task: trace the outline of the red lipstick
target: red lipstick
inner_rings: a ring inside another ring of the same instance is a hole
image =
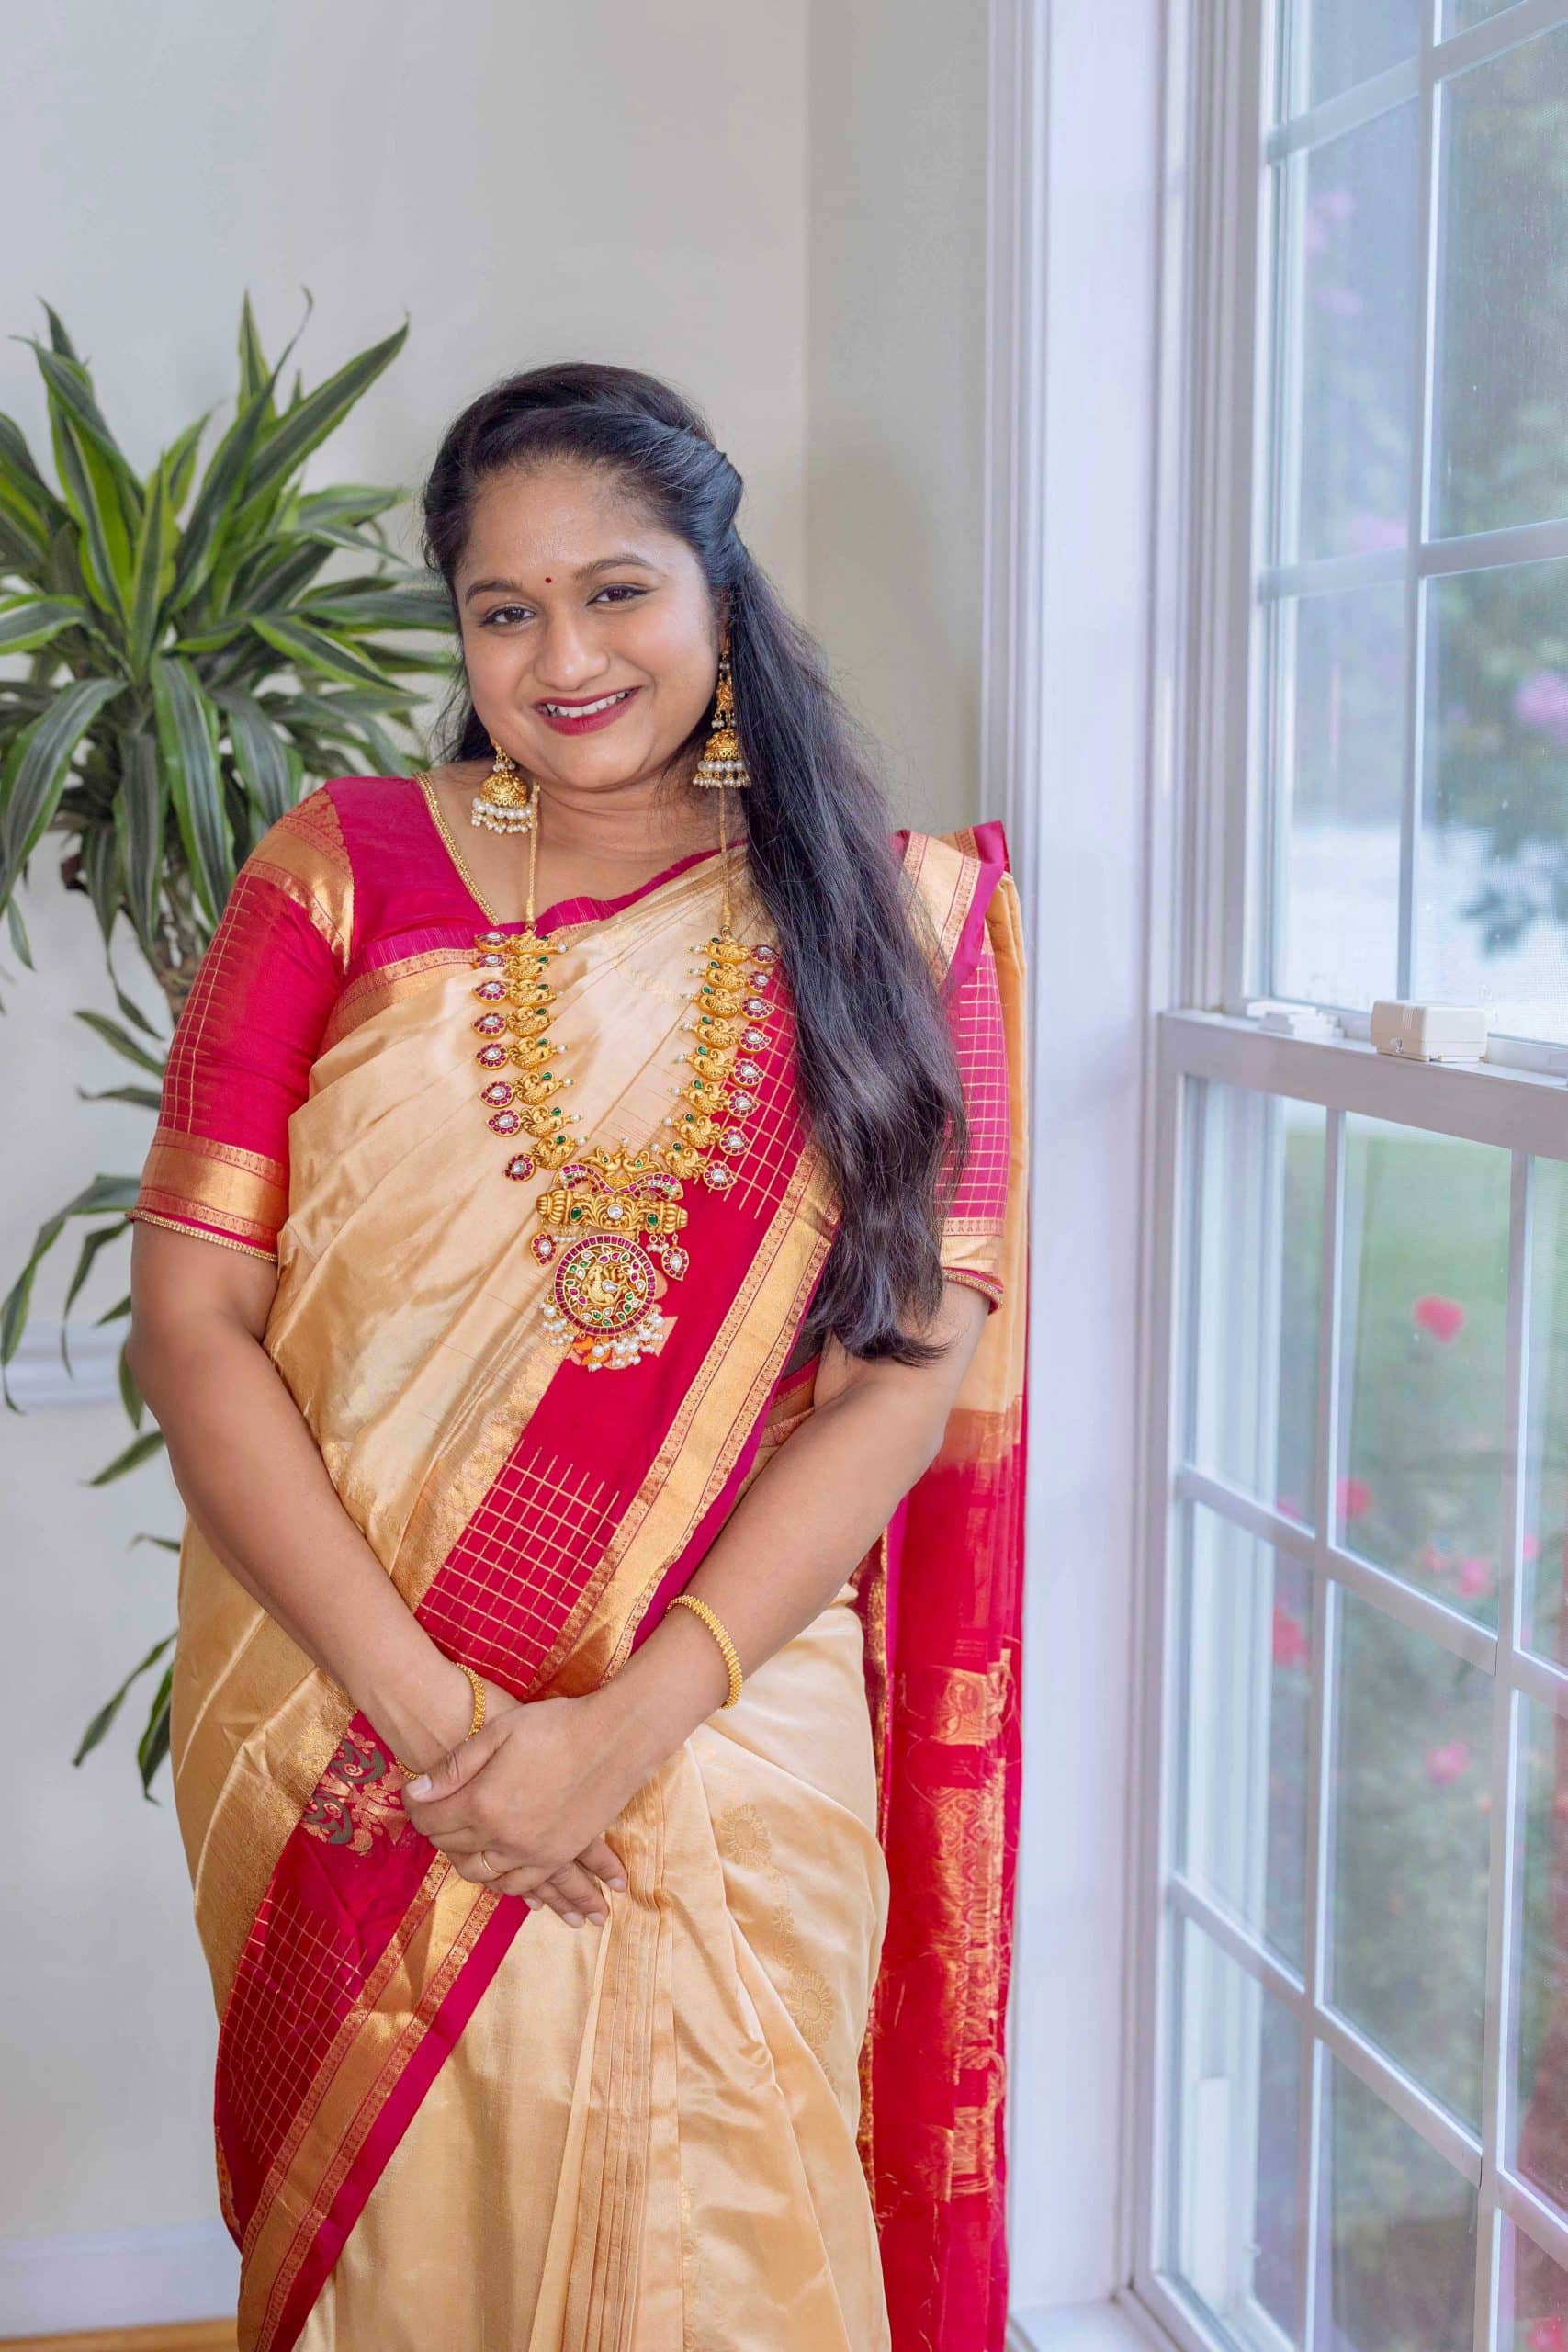
[[[557,732],[569,735],[577,735],[599,729],[614,722],[628,707],[640,688],[618,690],[619,698],[598,709],[592,706],[604,703],[604,696],[553,697],[534,706],[542,719]],[[581,709],[583,716],[572,715]]]

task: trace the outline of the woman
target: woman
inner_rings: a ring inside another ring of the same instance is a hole
[[[223,2210],[243,2251],[241,2346],[311,2352],[648,2352],[999,2347],[1003,2337],[1002,2039],[1016,1828],[1023,1207],[1018,919],[998,831],[894,835],[819,662],[734,531],[741,481],[686,401],[640,372],[561,364],[500,385],[448,432],[425,492],[427,550],[452,594],[466,688],[449,761],[425,776],[335,779],[272,826],[244,864],[179,1023],[137,1205],[130,1355],[186,1502],[172,1731],[176,1800],[221,2019],[216,2117]]]

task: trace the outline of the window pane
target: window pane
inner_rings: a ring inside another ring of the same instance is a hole
[[[1437,369],[1435,529],[1442,537],[1558,517],[1568,512],[1568,375],[1563,367],[1562,314],[1568,293],[1568,178],[1561,168],[1568,136],[1568,28],[1521,44],[1451,80],[1443,96]]]
[[[1214,1083],[1203,1089],[1201,1159],[1193,1172],[1198,1185],[1198,1260],[1191,1454],[1197,1464],[1304,1524],[1310,1520],[1315,1439],[1325,1119],[1322,1109]]]
[[[1356,1598],[1346,1594],[1335,1717],[1330,1951],[1334,2005],[1428,2090],[1472,2125],[1479,2125],[1488,1887],[1492,1679]]]
[[[1292,12],[1299,74],[1303,64],[1307,104],[1315,104],[1414,56],[1419,39],[1420,0],[1301,0]]]
[[[1426,651],[1427,726],[1416,926],[1416,992],[1490,1006],[1495,1030],[1546,1040],[1568,1040],[1568,561],[1555,560],[1448,576],[1428,583]]]
[[[1313,1002],[1363,1008],[1398,990],[1400,831],[1406,734],[1406,610],[1404,588],[1394,584],[1284,601],[1274,616],[1277,679],[1280,876],[1274,931],[1274,992]]]
[[[1297,2030],[1285,2010],[1190,1923],[1180,1939],[1180,1993],[1177,2042],[1177,2169],[1168,2223],[1171,2265],[1239,2343],[1276,2352],[1280,2335],[1298,2343],[1297,2129],[1299,2066]]]
[[[1495,1623],[1502,1502],[1504,1368],[1510,1170],[1506,1152],[1354,1115],[1347,1121],[1346,1224],[1344,1259],[1341,1476],[1336,1498],[1338,1535],[1345,1546],[1483,1622]]]
[[[1562,2352],[1568,2344],[1568,2275],[1509,2222],[1504,2222],[1499,2343],[1502,2352]]]
[[[1539,1159],[1535,1164],[1533,1255],[1523,1549],[1525,1639],[1529,1646],[1568,1667],[1568,1165]]]
[[[1513,0],[1443,0],[1441,38],[1447,39],[1491,17],[1506,7],[1513,4]]]
[[[1521,1701],[1522,1849],[1519,1875],[1519,1944],[1517,2029],[1510,2154],[1513,2167],[1568,2216],[1568,1721],[1533,1702]]]
[[[1408,527],[1417,162],[1416,108],[1409,103],[1283,166],[1280,413],[1286,437],[1278,541],[1282,560],[1398,548],[1406,543]]]
[[[1328,2062],[1329,2257],[1319,2292],[1331,2310],[1333,2335],[1325,2328],[1322,2340],[1340,2352],[1471,2352],[1477,2220],[1475,2193],[1426,2143],[1337,2062]]]
[[[1190,1881],[1299,1968],[1302,1957],[1307,1729],[1312,1628],[1311,1577],[1305,1566],[1200,1506],[1191,1512],[1184,1620],[1184,1667],[1181,1714],[1186,1740],[1181,1865]]]

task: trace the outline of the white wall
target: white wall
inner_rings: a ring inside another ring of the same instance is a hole
[[[0,179],[11,235],[0,248],[0,327],[35,333],[47,295],[95,366],[103,403],[141,463],[191,414],[229,396],[239,299],[248,286],[272,347],[294,328],[307,285],[317,305],[299,356],[312,382],[409,313],[410,345],[318,467],[318,479],[414,481],[448,414],[503,369],[571,354],[652,367],[696,396],[749,481],[741,526],[780,585],[822,635],[852,699],[889,740],[901,814],[946,827],[975,815],[983,132],[983,8],[784,0],[764,9],[667,0],[656,10],[615,0],[472,0],[464,9],[282,0],[248,13],[181,0],[57,0],[8,20]],[[68,1762],[81,1721],[171,1618],[171,1561],[133,1533],[177,1531],[178,1506],[161,1464],[104,1490],[81,1484],[120,1445],[125,1424],[108,1405],[0,1415],[6,1615],[0,1669],[12,1779],[6,1879],[18,1893],[0,1951],[0,2333],[201,2311],[204,2272],[191,2225],[212,2220],[209,2003],[171,1808],[141,1803],[124,1728],[78,1772]],[[0,1158],[0,1289],[7,1285],[39,1221],[97,1169],[135,1171],[147,1144],[145,1114],[77,1102],[76,1088],[120,1084],[126,1070],[72,1015],[78,1004],[113,1010],[94,923],[42,852],[23,899],[39,971],[21,971],[0,936],[0,1080],[12,1112]],[[0,403],[36,433],[40,412],[28,351],[0,338]],[[164,2271],[108,2239],[56,2259],[62,2236],[163,2229]],[[124,1290],[123,1255],[88,1291],[89,1314]],[[67,1259],[39,1280],[39,1315],[57,1310]]]

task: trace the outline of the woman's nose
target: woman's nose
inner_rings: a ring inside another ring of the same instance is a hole
[[[545,692],[576,693],[604,668],[604,656],[591,625],[585,625],[578,615],[561,614],[545,621],[535,664],[536,679]]]

